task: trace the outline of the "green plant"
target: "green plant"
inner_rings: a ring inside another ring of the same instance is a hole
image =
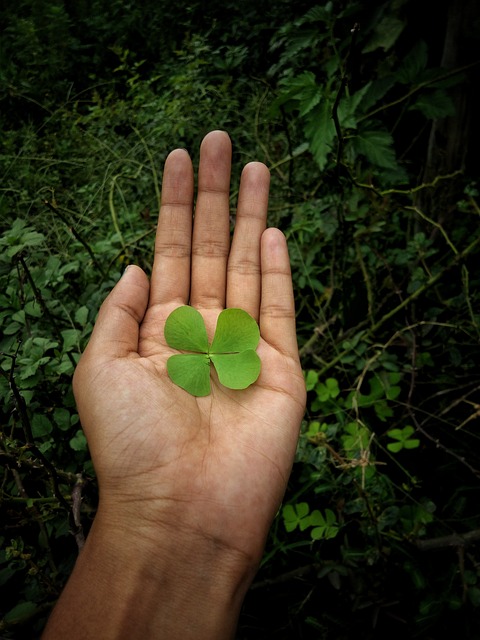
[[[311,512],[308,504],[304,502],[293,504],[289,504],[285,505],[282,510],[282,515],[286,532],[293,532],[297,527],[302,531],[310,529],[310,536],[312,540],[317,540],[335,538],[339,530],[335,514],[332,510],[327,508],[324,516],[318,509]]]
[[[260,373],[261,363],[256,351],[260,338],[260,333],[257,323],[248,313],[241,309],[230,308],[224,310],[219,314],[213,341],[209,346],[205,325],[201,314],[191,306],[182,306],[173,311],[168,317],[165,324],[165,337],[168,345],[176,349],[195,353],[172,355],[167,362],[167,371],[173,382],[195,396],[205,396],[210,394],[210,362],[215,367],[220,383],[231,389],[245,389],[257,380]]]
[[[412,436],[415,432],[415,428],[410,425],[406,425],[403,429],[393,429],[388,432],[388,436],[394,441],[387,444],[387,449],[395,454],[403,449],[414,449],[419,447],[421,441],[417,438],[412,438]]]

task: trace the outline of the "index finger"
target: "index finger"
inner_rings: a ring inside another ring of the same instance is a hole
[[[163,176],[161,203],[155,243],[155,253],[151,279],[150,304],[162,304],[175,301],[187,305],[190,291],[190,275],[192,220],[194,183],[193,168],[188,152],[182,149],[176,149],[170,153],[166,159]]]
[[[269,228],[264,231],[261,240],[261,254],[262,288],[260,311],[260,328],[262,337],[275,349],[286,356],[298,359],[298,347],[296,335],[295,310],[293,288],[288,250],[285,236],[279,229]]]

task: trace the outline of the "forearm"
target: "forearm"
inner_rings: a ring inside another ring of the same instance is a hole
[[[193,535],[190,539],[171,531],[159,531],[157,543],[139,535],[136,540],[129,534],[123,536],[121,530],[111,531],[98,519],[95,523],[68,582],[50,618],[43,636],[43,640],[116,639],[216,640],[225,640],[234,636],[240,607],[255,570],[222,548],[216,548],[214,541],[199,542]]]

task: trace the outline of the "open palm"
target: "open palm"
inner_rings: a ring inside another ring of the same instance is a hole
[[[172,151],[165,164],[161,205],[151,282],[140,268],[131,266],[103,304],[89,344],[75,373],[74,388],[80,415],[99,480],[101,508],[131,517],[132,526],[169,527],[178,532],[206,536],[258,562],[268,529],[283,495],[292,463],[305,401],[305,390],[298,358],[291,277],[285,238],[277,229],[265,230],[269,183],[268,169],[261,163],[248,163],[242,174],[233,239],[230,243],[229,191],[230,187],[231,145],[227,135],[219,131],[208,134],[202,142],[195,213],[193,217],[194,187],[193,168],[188,154],[182,150]],[[213,369],[211,395],[196,398],[172,383],[167,374],[166,361],[174,352],[164,341],[165,318],[178,306],[187,304],[197,308],[203,316],[211,341],[219,313],[225,308],[237,307],[246,310],[260,323],[261,339],[257,352],[263,365],[257,382],[243,391],[227,389],[220,384]]]

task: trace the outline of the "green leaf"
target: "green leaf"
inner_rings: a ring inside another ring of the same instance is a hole
[[[403,84],[410,84],[418,81],[428,62],[428,55],[427,46],[424,41],[419,41],[404,58],[396,73],[397,80]]]
[[[170,357],[167,362],[167,371],[170,378],[173,382],[191,394],[197,397],[202,397],[210,394],[210,364],[208,355],[204,354],[177,354]]]
[[[288,504],[283,507],[282,513],[284,521],[285,528],[287,532],[291,532],[299,526],[302,527],[302,521],[308,516],[309,510],[309,506],[306,502],[302,502],[294,505]]]
[[[309,391],[313,390],[318,382],[318,372],[314,370],[308,370],[305,375],[306,390]]]
[[[87,307],[85,306],[81,306],[76,310],[75,315],[75,321],[81,325],[83,327],[86,323],[88,316],[89,311]]]
[[[420,444],[420,440],[418,439],[413,438],[405,441],[404,440],[403,446],[407,449],[413,449],[418,448]]]
[[[170,347],[195,352],[191,354],[176,354],[167,360],[167,372],[173,382],[193,395],[199,397],[208,395],[210,391],[210,362],[214,363],[220,383],[231,389],[244,389],[257,380],[260,372],[261,362],[255,351],[260,339],[260,331],[256,322],[245,310],[233,308],[224,310],[219,314],[212,346],[209,348],[205,325],[201,314],[191,307],[183,306],[175,310],[167,319],[165,327],[165,338]]]
[[[79,340],[80,336],[80,332],[76,329],[67,329],[60,332],[63,338],[63,349],[65,352],[70,351],[74,348],[78,349],[80,352]]]
[[[25,304],[25,311],[29,316],[38,318],[42,317],[42,310],[40,306],[35,299],[34,301],[30,301]]]
[[[49,419],[45,416],[41,414],[35,414],[32,418],[31,425],[32,433],[35,438],[42,437],[51,433],[53,428],[52,424]]]
[[[396,453],[403,449],[416,449],[420,444],[420,440],[416,438],[410,438],[415,432],[414,426],[408,425],[401,429],[397,428],[391,429],[388,433],[389,437],[397,441],[392,443],[387,444],[387,449],[392,452]]]
[[[164,330],[165,338],[169,346],[176,349],[204,353],[208,352],[208,339],[203,318],[199,312],[194,308],[190,306],[181,306],[172,312],[168,317],[166,321]]]
[[[212,344],[209,350],[209,354],[228,353],[236,353],[247,350],[256,350],[260,339],[260,333],[259,328],[256,322],[248,313],[241,309],[231,308],[221,312],[218,318],[216,329]]]
[[[403,31],[407,23],[405,21],[394,15],[386,15],[375,24],[372,35],[363,49],[362,53],[367,53],[372,52],[381,47],[385,52],[391,49]]]
[[[368,130],[360,133],[352,139],[353,144],[357,152],[365,156],[369,162],[379,167],[393,169],[397,167],[397,163],[395,153],[393,147],[393,138],[388,132],[376,130]]]
[[[2,586],[12,577],[16,574],[16,570],[15,566],[8,565],[4,569],[0,570],[0,586]]]
[[[85,436],[82,430],[78,430],[73,438],[71,438],[69,443],[71,448],[75,451],[87,451],[87,441]]]
[[[229,354],[211,354],[211,359],[217,372],[220,383],[231,389],[245,389],[257,380],[261,369],[261,362],[259,357],[253,349],[249,349],[239,353]]]
[[[325,92],[323,99],[312,112],[305,126],[305,133],[308,140],[311,152],[321,171],[325,168],[329,154],[332,150],[334,140],[336,136],[335,126],[332,117],[332,111],[335,97]]]
[[[7,612],[3,618],[3,622],[12,625],[21,623],[26,621],[36,613],[38,606],[33,602],[28,601],[26,602],[22,602],[14,606],[11,610]]]
[[[336,517],[334,513],[331,509],[325,509],[325,516],[318,510],[313,511],[308,518],[309,526],[313,527],[310,533],[312,539],[316,540],[333,538],[337,535],[339,528],[337,525]]]
[[[273,114],[279,113],[279,106],[285,105],[286,110],[298,109],[303,116],[307,113],[319,102],[321,97],[320,88],[317,84],[315,76],[311,71],[305,71],[295,78],[287,78],[281,82],[281,91],[278,97],[274,102],[271,108]]]
[[[368,83],[352,95],[345,96],[340,102],[338,109],[338,117],[342,129],[348,128],[352,129],[357,127],[358,116],[363,113],[364,109],[359,109],[359,105],[363,102],[364,97],[368,94],[371,86],[371,82]]]
[[[71,423],[71,419],[70,412],[65,408],[59,407],[54,409],[53,415],[55,422],[59,429],[63,431],[67,431],[70,427]]]
[[[403,447],[403,443],[399,442],[394,442],[396,443],[391,443],[387,444],[387,449],[392,452],[394,453],[398,453]]]
[[[435,119],[453,115],[455,114],[455,108],[452,100],[444,91],[440,89],[430,93],[423,93],[409,108],[409,110],[418,110],[428,119]]]

